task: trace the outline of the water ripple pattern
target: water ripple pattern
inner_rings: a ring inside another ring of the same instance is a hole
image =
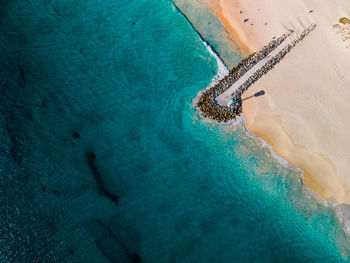
[[[242,131],[233,132],[225,127],[209,126],[197,120],[191,101],[202,88],[207,86],[218,71],[217,63],[191,26],[169,0],[101,0],[13,0],[1,2],[0,43],[0,112],[0,209],[0,262],[126,262],[211,262],[342,262],[347,257],[346,240],[332,210],[318,205],[304,194],[298,178],[289,170],[281,166]]]

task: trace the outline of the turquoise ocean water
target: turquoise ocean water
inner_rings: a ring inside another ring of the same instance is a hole
[[[0,262],[253,262],[341,262],[347,260],[347,241],[332,209],[319,206],[304,194],[299,179],[290,171],[283,167],[241,130],[234,132],[228,126],[214,126],[200,120],[192,105],[192,100],[200,90],[206,87],[217,72],[217,63],[186,20],[175,8],[170,0],[104,0],[46,0],[12,1],[2,0],[1,5],[0,28],[0,83],[1,87],[0,106],[0,198],[1,202],[0,225]]]

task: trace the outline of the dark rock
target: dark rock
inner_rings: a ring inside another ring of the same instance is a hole
[[[17,66],[20,72],[21,79],[24,81],[26,80],[25,77],[25,72],[23,68],[20,64],[17,64]]]
[[[80,138],[80,134],[78,132],[74,131],[72,135],[73,137],[73,138],[77,139]]]

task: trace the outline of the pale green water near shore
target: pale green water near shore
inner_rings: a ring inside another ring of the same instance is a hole
[[[298,178],[294,173],[283,167],[242,130],[232,132],[232,127],[211,125],[200,119],[191,104],[197,93],[208,85],[217,72],[217,63],[191,26],[169,0],[101,1],[94,0],[76,1],[13,0],[3,3],[0,27],[0,82],[2,93],[0,100],[0,191],[1,209],[0,262],[208,262],[346,262],[348,243],[332,209],[320,206],[305,196]]]
[[[193,26],[196,30],[211,46],[220,56],[223,61],[228,68],[231,69],[240,61],[242,56],[239,51],[239,47],[229,33],[225,29],[225,28],[220,21],[212,12],[208,7],[205,1],[201,0],[172,0],[177,6],[191,22]]]

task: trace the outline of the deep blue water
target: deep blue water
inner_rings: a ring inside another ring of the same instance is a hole
[[[297,176],[279,164],[242,131],[233,132],[231,128],[214,126],[201,121],[191,104],[198,91],[206,87],[217,72],[217,64],[190,25],[174,7],[170,0],[104,0],[27,0],[2,0],[0,15],[0,83],[1,87],[0,106],[0,205],[0,262],[266,262],[342,262],[347,256],[347,241],[332,209],[321,207],[305,196]]]

